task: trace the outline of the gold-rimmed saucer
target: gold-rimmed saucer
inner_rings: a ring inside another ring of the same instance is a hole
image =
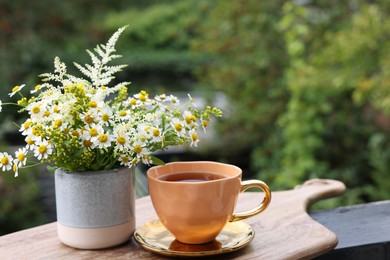
[[[176,240],[172,234],[167,230],[159,220],[152,220],[139,227],[134,233],[134,239],[144,249],[155,253],[167,256],[185,256],[192,257],[216,255],[235,251],[241,249],[251,242],[254,237],[255,233],[251,226],[243,221],[229,222],[224,228],[214,241],[204,244],[191,245],[182,243]]]

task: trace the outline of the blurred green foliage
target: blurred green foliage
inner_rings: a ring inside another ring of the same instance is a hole
[[[29,228],[41,224],[46,220],[42,210],[42,206],[39,200],[40,198],[40,189],[35,174],[27,170],[20,171],[20,177],[16,178],[11,174],[2,175],[0,179],[0,195],[1,193],[0,202],[0,236],[12,232],[22,229]]]
[[[353,203],[390,198],[389,179],[390,170],[388,161],[389,153],[389,38],[390,34],[389,3],[385,1],[312,1],[275,1],[269,2],[247,1],[218,1],[204,24],[204,37],[197,40],[195,47],[221,57],[220,61],[205,69],[204,81],[223,90],[231,97],[232,103],[237,109],[233,119],[228,119],[223,129],[233,147],[228,151],[237,154],[240,143],[250,150],[252,170],[276,189],[291,188],[305,180],[314,177],[339,179],[346,183],[348,190],[345,196],[333,203]]]
[[[128,28],[118,43],[124,57],[122,61],[130,65],[126,73],[121,74],[119,80],[132,80],[134,91],[144,88],[151,93],[165,89],[188,92],[203,90],[222,92],[227,96],[229,105],[223,122],[219,125],[215,140],[220,146],[204,155],[208,159],[234,163],[245,169],[245,178],[258,177],[267,182],[275,190],[291,188],[309,178],[329,178],[342,180],[349,187],[345,196],[328,202],[328,207],[390,198],[390,17],[390,2],[383,0],[368,1],[358,0],[339,1],[335,0],[307,1],[278,0],[272,1],[239,0],[233,1],[224,0],[206,1],[201,0],[129,1],[90,0],[60,1],[17,1],[3,2],[0,8],[0,92],[7,93],[14,85],[22,83],[37,84],[36,75],[52,70],[52,59],[58,54],[67,64],[74,59],[88,59],[87,55],[79,56],[82,50],[104,41],[116,28],[129,24]],[[7,121],[17,119],[15,112]],[[2,196],[0,206],[6,199]],[[20,185],[25,180],[16,180]]]

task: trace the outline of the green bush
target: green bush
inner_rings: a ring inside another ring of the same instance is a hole
[[[228,94],[235,112],[231,118],[227,118],[222,128],[228,153],[238,155],[249,150],[252,173],[269,183],[275,189],[291,188],[309,178],[329,178],[342,180],[348,186],[348,192],[338,203],[353,203],[390,198],[389,179],[390,170],[388,160],[389,129],[382,126],[390,121],[385,113],[390,113],[389,84],[389,4],[384,1],[369,2],[363,1],[352,2],[326,1],[298,3],[294,1],[218,1],[210,11],[207,19],[202,25],[201,35],[195,42],[195,48],[218,57],[218,61],[203,69],[202,80]]]
[[[40,189],[36,175],[27,170],[22,170],[18,178],[16,178],[11,174],[1,175],[0,178],[0,236],[3,235],[20,230],[36,226],[40,224],[45,223],[46,219],[42,210],[42,205],[40,201]]]

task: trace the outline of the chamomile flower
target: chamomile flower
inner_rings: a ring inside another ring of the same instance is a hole
[[[85,124],[90,125],[98,122],[96,122],[98,117],[97,115],[97,111],[91,109],[86,112],[81,114],[80,117],[83,121]]]
[[[112,123],[113,123],[113,114],[112,109],[111,109],[107,106],[108,107],[104,107],[98,114],[102,123],[102,124],[107,126]]]
[[[145,143],[138,141],[137,141],[133,143],[131,149],[132,147],[133,152],[135,153],[137,158],[142,158],[142,156],[150,154],[150,153],[146,147],[145,148]]]
[[[204,133],[206,133],[206,129],[208,126],[208,121],[203,119],[201,120],[202,122],[202,124],[201,124],[204,131]]]
[[[187,111],[184,111],[183,115],[185,123],[189,126],[191,126],[196,123],[196,118],[190,111],[186,110]]]
[[[126,110],[127,109],[123,109],[116,112],[115,117],[119,120],[123,122],[124,121],[126,121],[130,119],[131,115],[130,111]]]
[[[19,166],[18,168],[17,164],[14,163],[12,168],[14,172],[14,177],[18,177],[19,170]]]
[[[142,123],[138,125],[137,130],[137,135],[142,139],[148,139],[152,137],[152,128],[149,124],[143,123]],[[146,119],[145,121],[147,121]]]
[[[155,97],[154,99],[159,102],[164,102],[169,101],[169,100],[166,95],[167,94],[163,94],[159,95],[155,96]]]
[[[24,146],[24,148],[19,148],[15,153],[14,165],[16,165],[18,168],[22,166],[26,165],[27,159],[27,150]]]
[[[50,121],[51,121],[53,129],[57,129],[63,131],[68,128],[69,122],[70,121],[64,120],[64,119],[61,115],[55,114],[57,115],[53,115]]]
[[[131,161],[132,161],[131,157],[130,157],[127,155],[124,155],[120,156],[118,160],[121,163],[119,164],[127,167],[131,167]]]
[[[142,162],[147,165],[149,165],[153,163],[151,156],[148,154],[143,154],[141,158]]]
[[[30,136],[27,136],[25,139],[26,144],[26,148],[32,150],[34,149],[35,144],[36,140]]]
[[[15,86],[12,90],[12,92],[8,94],[10,97],[14,96],[14,95],[22,89],[24,89],[22,88],[26,85],[24,83],[23,85],[17,86]]]
[[[94,124],[92,125],[86,125],[85,129],[82,133],[83,135],[83,139],[89,140],[92,142],[96,141],[98,138],[100,134],[104,133],[104,130],[102,126],[100,125]]]
[[[185,135],[186,131],[184,125],[184,123],[180,120],[177,118],[173,118],[171,122],[171,125],[175,132],[180,135],[182,136]]]
[[[27,109],[28,109],[30,116],[32,120],[36,120],[42,118],[44,114],[45,110],[41,103],[34,102],[32,103],[31,103]]]
[[[172,95],[170,95],[167,99],[172,103],[170,104],[179,105],[179,103],[180,103],[178,98],[176,96]]]
[[[52,146],[45,140],[40,140],[42,141],[36,142],[34,149],[34,156],[39,160],[47,159],[49,155],[51,155],[53,152]]]
[[[111,135],[107,132],[101,132],[96,139],[92,139],[91,138],[91,142],[93,140],[93,147],[96,148],[96,147],[100,149],[107,148],[111,146],[111,143],[113,139],[112,135]]]
[[[32,121],[31,119],[27,119],[21,126],[19,130],[19,132],[23,132],[21,134],[24,136],[30,135],[32,131]]]
[[[12,165],[13,159],[11,155],[10,155],[6,152],[0,152],[0,166],[3,172],[4,171],[8,171],[12,169]]]
[[[137,94],[134,95],[134,97],[138,100],[143,103],[147,103],[149,100],[148,93],[145,91],[143,90],[141,91]]]
[[[151,133],[152,131],[152,142],[161,142],[162,140],[162,134],[160,129],[156,127],[153,127]]]
[[[127,134],[126,134],[122,132],[118,132],[114,134],[114,139],[117,145],[117,149],[120,151],[122,151],[130,149],[130,139]]]
[[[42,89],[42,85],[39,84],[35,86],[33,90],[30,91],[31,94],[33,94],[37,92]]]
[[[191,142],[190,146],[193,146],[193,144],[196,148],[199,141],[198,136],[198,135],[195,129],[191,129],[189,132],[189,137],[190,135]]]

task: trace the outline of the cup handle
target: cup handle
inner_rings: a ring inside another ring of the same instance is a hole
[[[263,200],[260,205],[259,205],[253,209],[247,211],[236,213],[234,213],[229,221],[232,222],[242,220],[256,215],[265,210],[268,206],[271,200],[271,192],[269,188],[263,181],[257,180],[246,180],[248,181],[243,181],[241,182],[241,186],[240,193],[245,191],[250,188],[256,187],[260,189],[264,192],[264,196]]]

